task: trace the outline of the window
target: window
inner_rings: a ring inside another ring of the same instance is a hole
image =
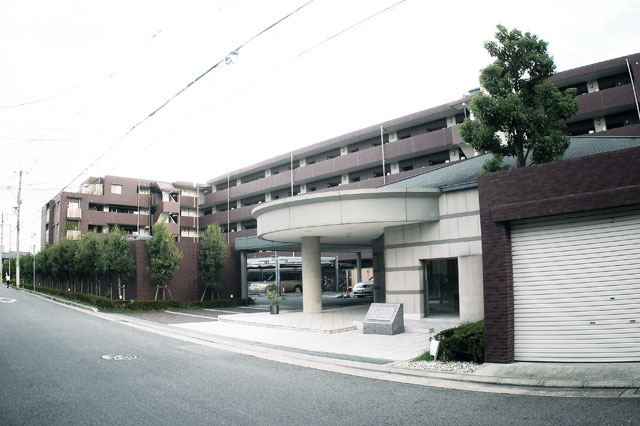
[[[111,184],[111,193],[114,194],[122,194],[122,185],[116,184]]]

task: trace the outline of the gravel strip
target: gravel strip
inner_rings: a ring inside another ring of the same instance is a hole
[[[477,369],[479,365],[471,362],[458,362],[428,361],[406,361],[395,365],[396,367],[403,368],[407,368],[441,372],[460,373],[469,374],[467,373],[472,373]]]

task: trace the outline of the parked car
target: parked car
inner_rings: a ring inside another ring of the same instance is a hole
[[[357,283],[353,288],[353,295],[360,298],[366,296],[373,297],[374,279],[375,278],[371,277],[366,281]]]

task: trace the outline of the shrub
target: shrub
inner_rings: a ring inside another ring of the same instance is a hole
[[[433,337],[436,340],[440,341],[439,352],[438,358],[444,361],[470,361],[478,363],[483,363],[484,359],[484,321],[480,321],[475,323],[465,324],[454,328],[446,329],[440,332]]]

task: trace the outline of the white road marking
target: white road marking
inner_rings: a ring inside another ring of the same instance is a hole
[[[213,317],[207,316],[198,315],[192,314],[183,313],[170,311],[163,311],[166,313],[193,317],[206,318],[212,321],[218,321],[218,319]]]
[[[8,298],[0,297],[0,303],[12,303],[17,301],[16,299],[12,299]]]
[[[208,309],[204,309],[202,310],[216,312],[226,313],[235,314],[239,314],[239,312],[235,311],[230,311],[215,309],[210,309],[206,308]]]

